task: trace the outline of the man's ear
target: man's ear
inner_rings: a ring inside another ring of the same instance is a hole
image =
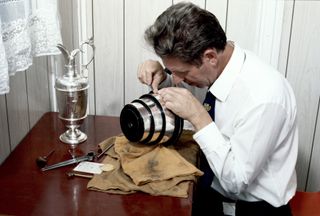
[[[203,62],[209,62],[211,64],[215,65],[217,64],[217,60],[218,56],[217,52],[215,48],[209,48],[205,50],[203,54]]]

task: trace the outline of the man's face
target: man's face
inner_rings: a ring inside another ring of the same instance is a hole
[[[209,86],[213,83],[212,77],[217,77],[215,76],[214,75],[215,71],[214,70],[208,63],[209,62],[204,61],[200,67],[199,67],[183,62],[177,58],[167,57],[162,59],[163,62],[166,68],[170,70],[172,72],[173,80],[174,84],[177,84],[183,81],[188,84],[194,86],[201,88]]]

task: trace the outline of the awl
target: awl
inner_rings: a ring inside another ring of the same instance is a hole
[[[78,163],[84,161],[93,161],[95,156],[94,152],[89,152],[87,155],[78,157],[64,161],[51,165],[43,167],[41,170],[42,171],[52,170],[53,169],[70,165]]]

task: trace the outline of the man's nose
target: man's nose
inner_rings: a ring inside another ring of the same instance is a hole
[[[179,77],[174,74],[173,75],[172,73],[173,83],[176,85],[183,81],[183,79]]]

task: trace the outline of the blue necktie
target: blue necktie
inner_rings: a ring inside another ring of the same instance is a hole
[[[215,101],[216,99],[214,95],[209,91],[208,91],[206,95],[205,99],[203,103],[204,108],[205,108],[211,117],[214,122],[215,118]]]
[[[204,154],[202,153],[200,157],[200,168],[204,173],[204,175],[200,178],[199,182],[200,186],[205,188],[208,187],[210,188],[214,176],[213,172],[210,167],[206,158]],[[215,97],[209,90],[206,95],[205,99],[203,103],[204,108],[207,110],[213,121],[215,120]]]

